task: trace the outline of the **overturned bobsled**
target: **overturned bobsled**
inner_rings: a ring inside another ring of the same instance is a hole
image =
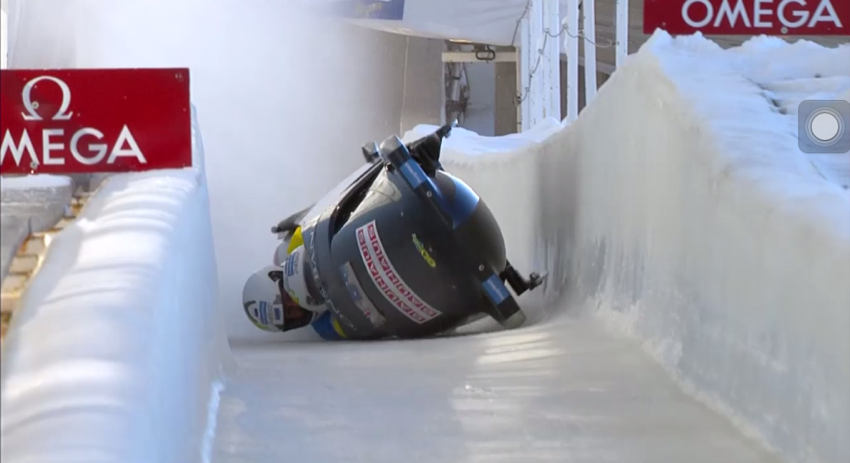
[[[461,180],[444,171],[439,161],[442,139],[450,134],[451,125],[445,125],[432,134],[405,146],[395,135],[378,144],[370,143],[362,149],[368,163],[315,205],[284,220],[271,229],[283,240],[275,257],[275,265],[264,268],[250,277],[243,292],[243,306],[249,318],[261,329],[286,331],[311,324],[324,338],[372,339],[387,337],[420,337],[444,332],[487,313],[508,329],[521,326],[526,318],[505,283],[518,295],[541,284],[543,279],[534,273],[526,280],[507,261],[503,237],[494,216],[477,194]]]

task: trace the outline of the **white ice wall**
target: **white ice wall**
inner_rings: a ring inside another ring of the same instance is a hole
[[[52,240],[44,264],[31,282],[4,340],[2,371],[2,457],[3,461],[106,462],[203,461],[209,448],[210,410],[214,416],[221,365],[227,351],[221,317],[216,308],[216,271],[210,227],[208,196],[201,168],[121,175],[109,178],[87,204],[80,217]]]
[[[805,156],[796,149],[796,138],[757,87],[730,67],[715,69],[702,63],[712,60],[699,40],[673,42],[660,35],[614,79],[563,142],[574,155],[544,165],[563,165],[562,189],[573,190],[573,201],[560,211],[568,221],[563,240],[573,294],[587,299],[645,339],[663,362],[706,397],[716,399],[757,429],[774,446],[797,461],[848,461],[850,451],[850,322],[850,193],[820,177]],[[804,56],[785,58],[805,63]]]
[[[445,165],[475,186],[495,212],[516,255],[532,240],[537,244],[524,263],[548,269],[550,298],[560,293],[611,322],[613,327],[645,339],[647,348],[693,392],[794,461],[850,461],[850,285],[850,193],[824,175],[797,147],[795,102],[809,95],[830,96],[822,88],[842,89],[841,79],[850,79],[850,45],[834,51],[810,44],[787,45],[762,38],[728,53],[699,37],[676,39],[660,33],[612,77],[578,121],[539,143],[501,139],[499,151],[475,161],[476,153],[489,151],[481,140],[460,132],[445,143]],[[768,89],[794,88],[784,95]]]

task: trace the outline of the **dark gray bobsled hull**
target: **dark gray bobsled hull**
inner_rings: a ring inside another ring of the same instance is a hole
[[[415,337],[431,335],[457,326],[465,320],[481,313],[489,314],[508,329],[521,325],[525,317],[504,283],[507,279],[518,293],[540,284],[541,279],[535,273],[530,280],[523,279],[506,260],[504,241],[495,218],[482,200],[461,180],[443,171],[438,162],[440,139],[448,133],[445,127],[431,136],[405,147],[397,137],[390,137],[372,151],[363,150],[371,164],[339,195],[334,193],[333,203],[324,210],[311,214],[309,220],[301,225],[304,244],[304,263],[292,274],[304,277],[311,306],[323,305],[334,313],[348,337],[362,339],[390,336]],[[278,225],[277,231],[293,229]]]

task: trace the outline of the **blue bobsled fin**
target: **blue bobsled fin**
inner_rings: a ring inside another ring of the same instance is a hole
[[[494,305],[497,306],[510,296],[510,294],[502,281],[497,275],[494,274],[482,283],[485,293]]]
[[[326,340],[341,340],[345,338],[338,329],[338,324],[329,310],[324,311],[311,325],[318,335]]]

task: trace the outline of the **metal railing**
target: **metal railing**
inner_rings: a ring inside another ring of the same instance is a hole
[[[572,122],[578,117],[579,109],[579,80],[578,69],[581,58],[579,54],[579,39],[584,40],[585,104],[590,104],[597,92],[597,62],[596,51],[597,47],[602,46],[597,40],[596,31],[596,0],[568,0],[561,32],[564,36],[564,49],[566,53],[567,65],[567,113],[565,119]],[[603,46],[615,46],[615,69],[622,65],[628,53],[629,33],[629,0],[616,0],[615,34],[613,44]],[[583,17],[582,30],[579,30],[579,17]]]
[[[580,89],[579,66],[583,62],[584,68],[584,88],[585,106],[592,101],[597,91],[597,72],[600,68],[609,73],[613,71],[610,63],[598,63],[596,51],[600,47],[615,47],[614,69],[622,65],[628,53],[629,33],[629,0],[608,0],[616,2],[615,17],[610,19],[615,23],[614,39],[607,43],[601,43],[597,40],[596,31],[597,17],[596,0],[567,0],[565,5],[566,11],[559,11],[559,0],[529,0],[517,24],[519,33],[515,40],[520,52],[517,62],[518,85],[520,92],[518,114],[519,130],[529,129],[542,118],[560,114],[558,101],[563,91],[566,95],[566,113],[564,119],[571,122],[578,118]],[[558,72],[561,41],[566,58],[566,79],[551,78]],[[584,57],[580,55],[580,41],[584,42]],[[562,18],[559,25],[553,18]],[[560,81],[567,83],[562,90]]]

